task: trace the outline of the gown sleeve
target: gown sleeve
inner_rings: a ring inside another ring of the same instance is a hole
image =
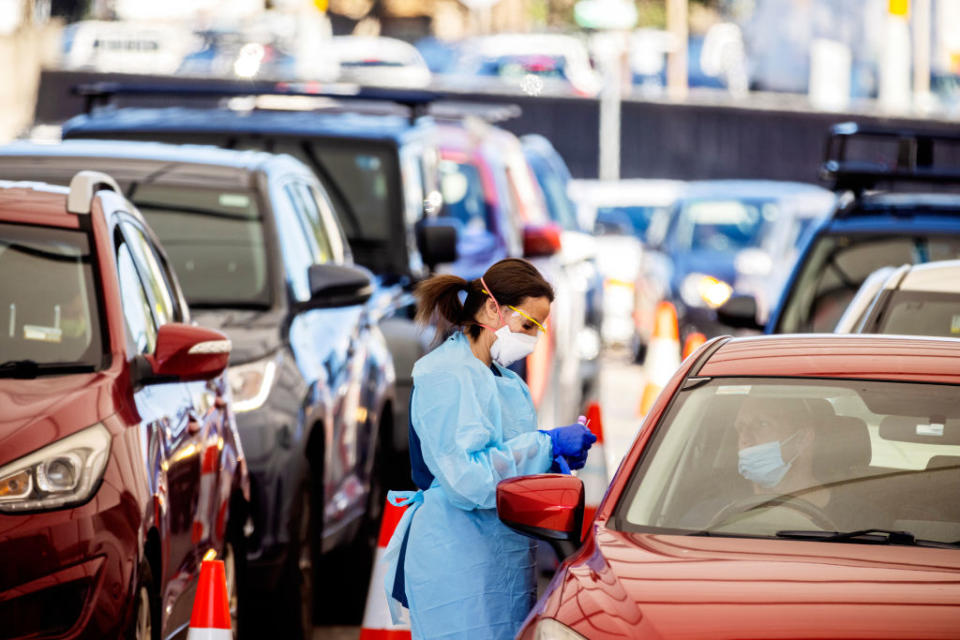
[[[446,373],[429,373],[416,379],[412,401],[412,420],[421,442],[424,459],[453,505],[466,510],[495,508],[496,504],[496,486],[499,481],[512,477],[546,472],[551,465],[552,445],[550,437],[536,430],[524,433],[505,441],[498,439],[495,426],[488,417],[489,407],[483,407],[470,372]]]

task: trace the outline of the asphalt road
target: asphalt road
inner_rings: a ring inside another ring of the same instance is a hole
[[[601,403],[604,432],[604,452],[607,463],[608,478],[612,476],[633,441],[640,419],[636,414],[643,388],[644,379],[642,367],[632,364],[626,352],[615,351],[604,354],[600,372],[599,398]],[[358,640],[361,627],[327,626],[314,628],[313,640]]]

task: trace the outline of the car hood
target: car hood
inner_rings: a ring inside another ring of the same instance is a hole
[[[692,273],[702,273],[724,281],[732,285],[737,274],[734,266],[736,254],[724,252],[698,252],[681,253],[674,256],[673,284],[678,292],[685,277]]]
[[[193,310],[192,321],[203,327],[220,331],[226,335],[231,341],[230,365],[242,364],[262,358],[276,351],[281,346],[280,327],[284,320],[283,313],[276,310],[263,311],[245,310]]]
[[[5,464],[39,448],[101,421],[119,410],[115,386],[115,373],[107,372],[58,376],[44,376],[33,379],[0,379],[0,448],[0,466]]]
[[[600,527],[581,555],[561,576],[541,615],[562,621],[588,638],[841,638],[953,638],[960,627],[960,551],[898,546],[619,533]]]

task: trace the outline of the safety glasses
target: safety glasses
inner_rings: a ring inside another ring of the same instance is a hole
[[[537,326],[543,333],[547,333],[547,329],[539,322],[523,311],[511,305],[507,305],[508,308],[518,313],[525,318]]]

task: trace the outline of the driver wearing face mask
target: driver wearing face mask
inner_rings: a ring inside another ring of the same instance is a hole
[[[809,413],[797,410],[782,398],[748,397],[741,406],[735,424],[738,436],[738,470],[741,476],[753,483],[754,493],[785,494],[802,492],[804,498],[820,506],[826,505],[830,500],[829,489],[821,487],[813,472],[813,445],[816,435]]]
[[[395,622],[399,620],[401,605],[409,608],[412,638],[477,639],[513,639],[536,600],[534,542],[502,525],[496,512],[496,485],[503,479],[553,470],[563,472],[582,467],[595,437],[580,423],[538,431],[535,409],[527,386],[508,366],[530,354],[545,332],[554,290],[533,265],[522,259],[505,259],[491,266],[482,277],[469,282],[454,275],[438,275],[424,281],[417,289],[419,321],[438,325],[438,334],[447,338],[413,367],[414,388],[410,408],[410,447],[412,475],[419,492],[391,492],[389,498],[395,506],[408,506],[385,552],[387,596]]]

